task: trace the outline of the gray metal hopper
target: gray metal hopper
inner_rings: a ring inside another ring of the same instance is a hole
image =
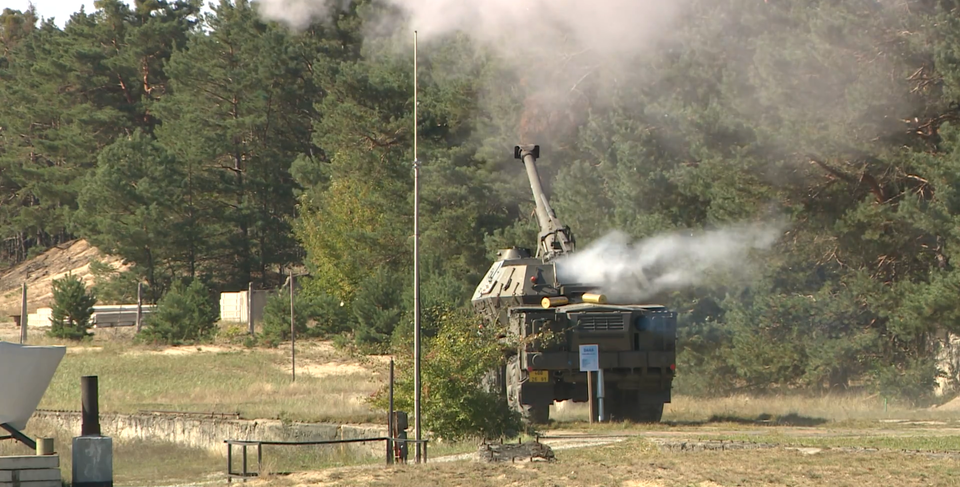
[[[0,341],[0,425],[5,425],[16,430],[23,430],[38,406],[66,352],[66,346],[30,346]]]

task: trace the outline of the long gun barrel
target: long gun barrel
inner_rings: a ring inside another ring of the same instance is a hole
[[[550,206],[547,198],[542,188],[541,182],[536,165],[536,161],[539,157],[540,149],[538,145],[523,145],[515,147],[514,158],[522,160],[526,170],[536,204],[536,213],[540,230],[538,252],[538,256],[546,262],[558,256],[573,252],[575,248],[575,240],[570,229],[562,224]]]

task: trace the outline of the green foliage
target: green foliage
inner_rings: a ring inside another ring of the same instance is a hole
[[[148,343],[166,344],[175,345],[196,342],[209,338],[216,332],[216,323],[219,318],[217,308],[209,290],[200,280],[194,280],[187,285],[182,281],[176,281],[158,302],[156,308],[145,320],[145,326],[138,336],[138,340]]]
[[[879,393],[882,397],[896,399],[907,404],[912,407],[929,407],[935,399],[933,393],[936,386],[936,380],[941,374],[933,357],[923,357],[918,359],[911,360],[904,364],[887,364],[879,363],[875,365],[872,371]]]
[[[312,104],[320,92],[309,73],[320,48],[314,32],[299,34],[260,19],[251,1],[222,1],[204,18],[208,33],[190,36],[183,49],[174,53],[165,67],[173,93],[157,102],[156,111],[165,124],[156,131],[158,141],[176,157],[184,176],[177,180],[186,203],[183,214],[190,218],[181,229],[183,244],[177,247],[182,257],[190,257],[190,275],[202,271],[228,287],[244,287],[253,279],[268,287],[274,283],[273,272],[280,266],[296,261],[297,244],[291,230],[297,185],[289,173],[293,161],[310,150],[310,124],[316,112]]]
[[[369,352],[384,351],[389,344],[390,338],[402,317],[403,309],[401,285],[396,277],[388,272],[379,269],[362,284],[352,303],[351,309],[356,321],[354,332],[357,345]]]
[[[137,286],[140,281],[136,272],[130,270],[120,271],[109,265],[99,260],[95,260],[90,263],[90,271],[94,278],[94,283],[92,290],[101,304],[129,304],[137,302]],[[143,294],[150,295],[149,290],[145,289]]]
[[[54,279],[52,283],[52,291],[54,302],[52,309],[51,329],[48,333],[53,337],[78,340],[90,335],[87,331],[90,319],[93,313],[93,307],[98,300],[92,293],[88,293],[82,279],[71,274],[59,279]]]
[[[120,139],[100,152],[96,171],[91,174],[79,196],[79,210],[74,217],[74,225],[83,233],[89,235],[90,242],[111,255],[118,255],[135,264],[152,291],[161,292],[176,275],[177,268],[188,270],[194,265],[190,262],[182,262],[180,257],[192,255],[183,237],[191,235],[191,228],[194,224],[184,203],[184,196],[180,188],[184,175],[177,162],[170,153],[138,129],[132,136]],[[160,296],[152,295],[154,302]]]
[[[501,365],[503,357],[491,327],[481,327],[479,319],[470,309],[448,309],[438,313],[439,333],[434,337],[423,340],[423,358],[421,368],[422,386],[422,411],[424,427],[438,438],[457,440],[468,438],[480,438],[491,439],[521,431],[521,419],[518,413],[509,410],[505,399],[484,389],[483,380],[488,373]],[[413,408],[412,340],[400,340],[396,353],[395,409],[409,411]],[[373,400],[378,407],[385,408],[387,404],[387,390],[383,389]]]
[[[0,248],[0,252],[22,261],[31,247],[45,248],[74,238],[70,224],[84,180],[96,165],[99,152],[119,137],[140,129],[148,133],[160,122],[150,111],[150,104],[168,90],[164,65],[178,45],[182,47],[195,22],[191,19],[199,10],[199,1],[162,0],[138,3],[133,7],[118,0],[98,1],[98,12],[73,15],[62,30],[49,20],[37,26],[35,12],[5,14],[4,29],[15,26],[0,47],[0,127],[0,134],[0,192],[5,198],[0,218],[3,239],[16,244]]]
[[[297,335],[302,337],[327,338],[344,333],[354,328],[355,322],[342,301],[336,297],[325,294],[313,295],[298,291],[294,300],[294,324]],[[263,325],[261,340],[268,345],[276,346],[279,342],[290,339],[290,304],[289,287],[268,297],[264,310]]]
[[[290,339],[290,302],[289,293],[281,291],[268,297],[264,308],[263,317],[262,339],[265,343],[275,346],[282,341]],[[307,323],[312,313],[312,306],[308,300],[300,299],[294,299],[294,327],[298,336],[304,336],[307,332]]]

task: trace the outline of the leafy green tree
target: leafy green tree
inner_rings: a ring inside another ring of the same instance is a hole
[[[87,331],[90,319],[94,311],[93,307],[97,301],[96,297],[92,294],[87,292],[86,287],[81,278],[72,274],[68,274],[62,278],[53,280],[52,289],[54,302],[52,311],[50,336],[75,340],[80,340],[90,335]]]

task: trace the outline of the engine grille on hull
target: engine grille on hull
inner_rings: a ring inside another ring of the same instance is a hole
[[[624,315],[619,313],[602,313],[600,314],[589,314],[581,315],[578,320],[578,325],[577,330],[585,332],[618,331],[624,331]]]

